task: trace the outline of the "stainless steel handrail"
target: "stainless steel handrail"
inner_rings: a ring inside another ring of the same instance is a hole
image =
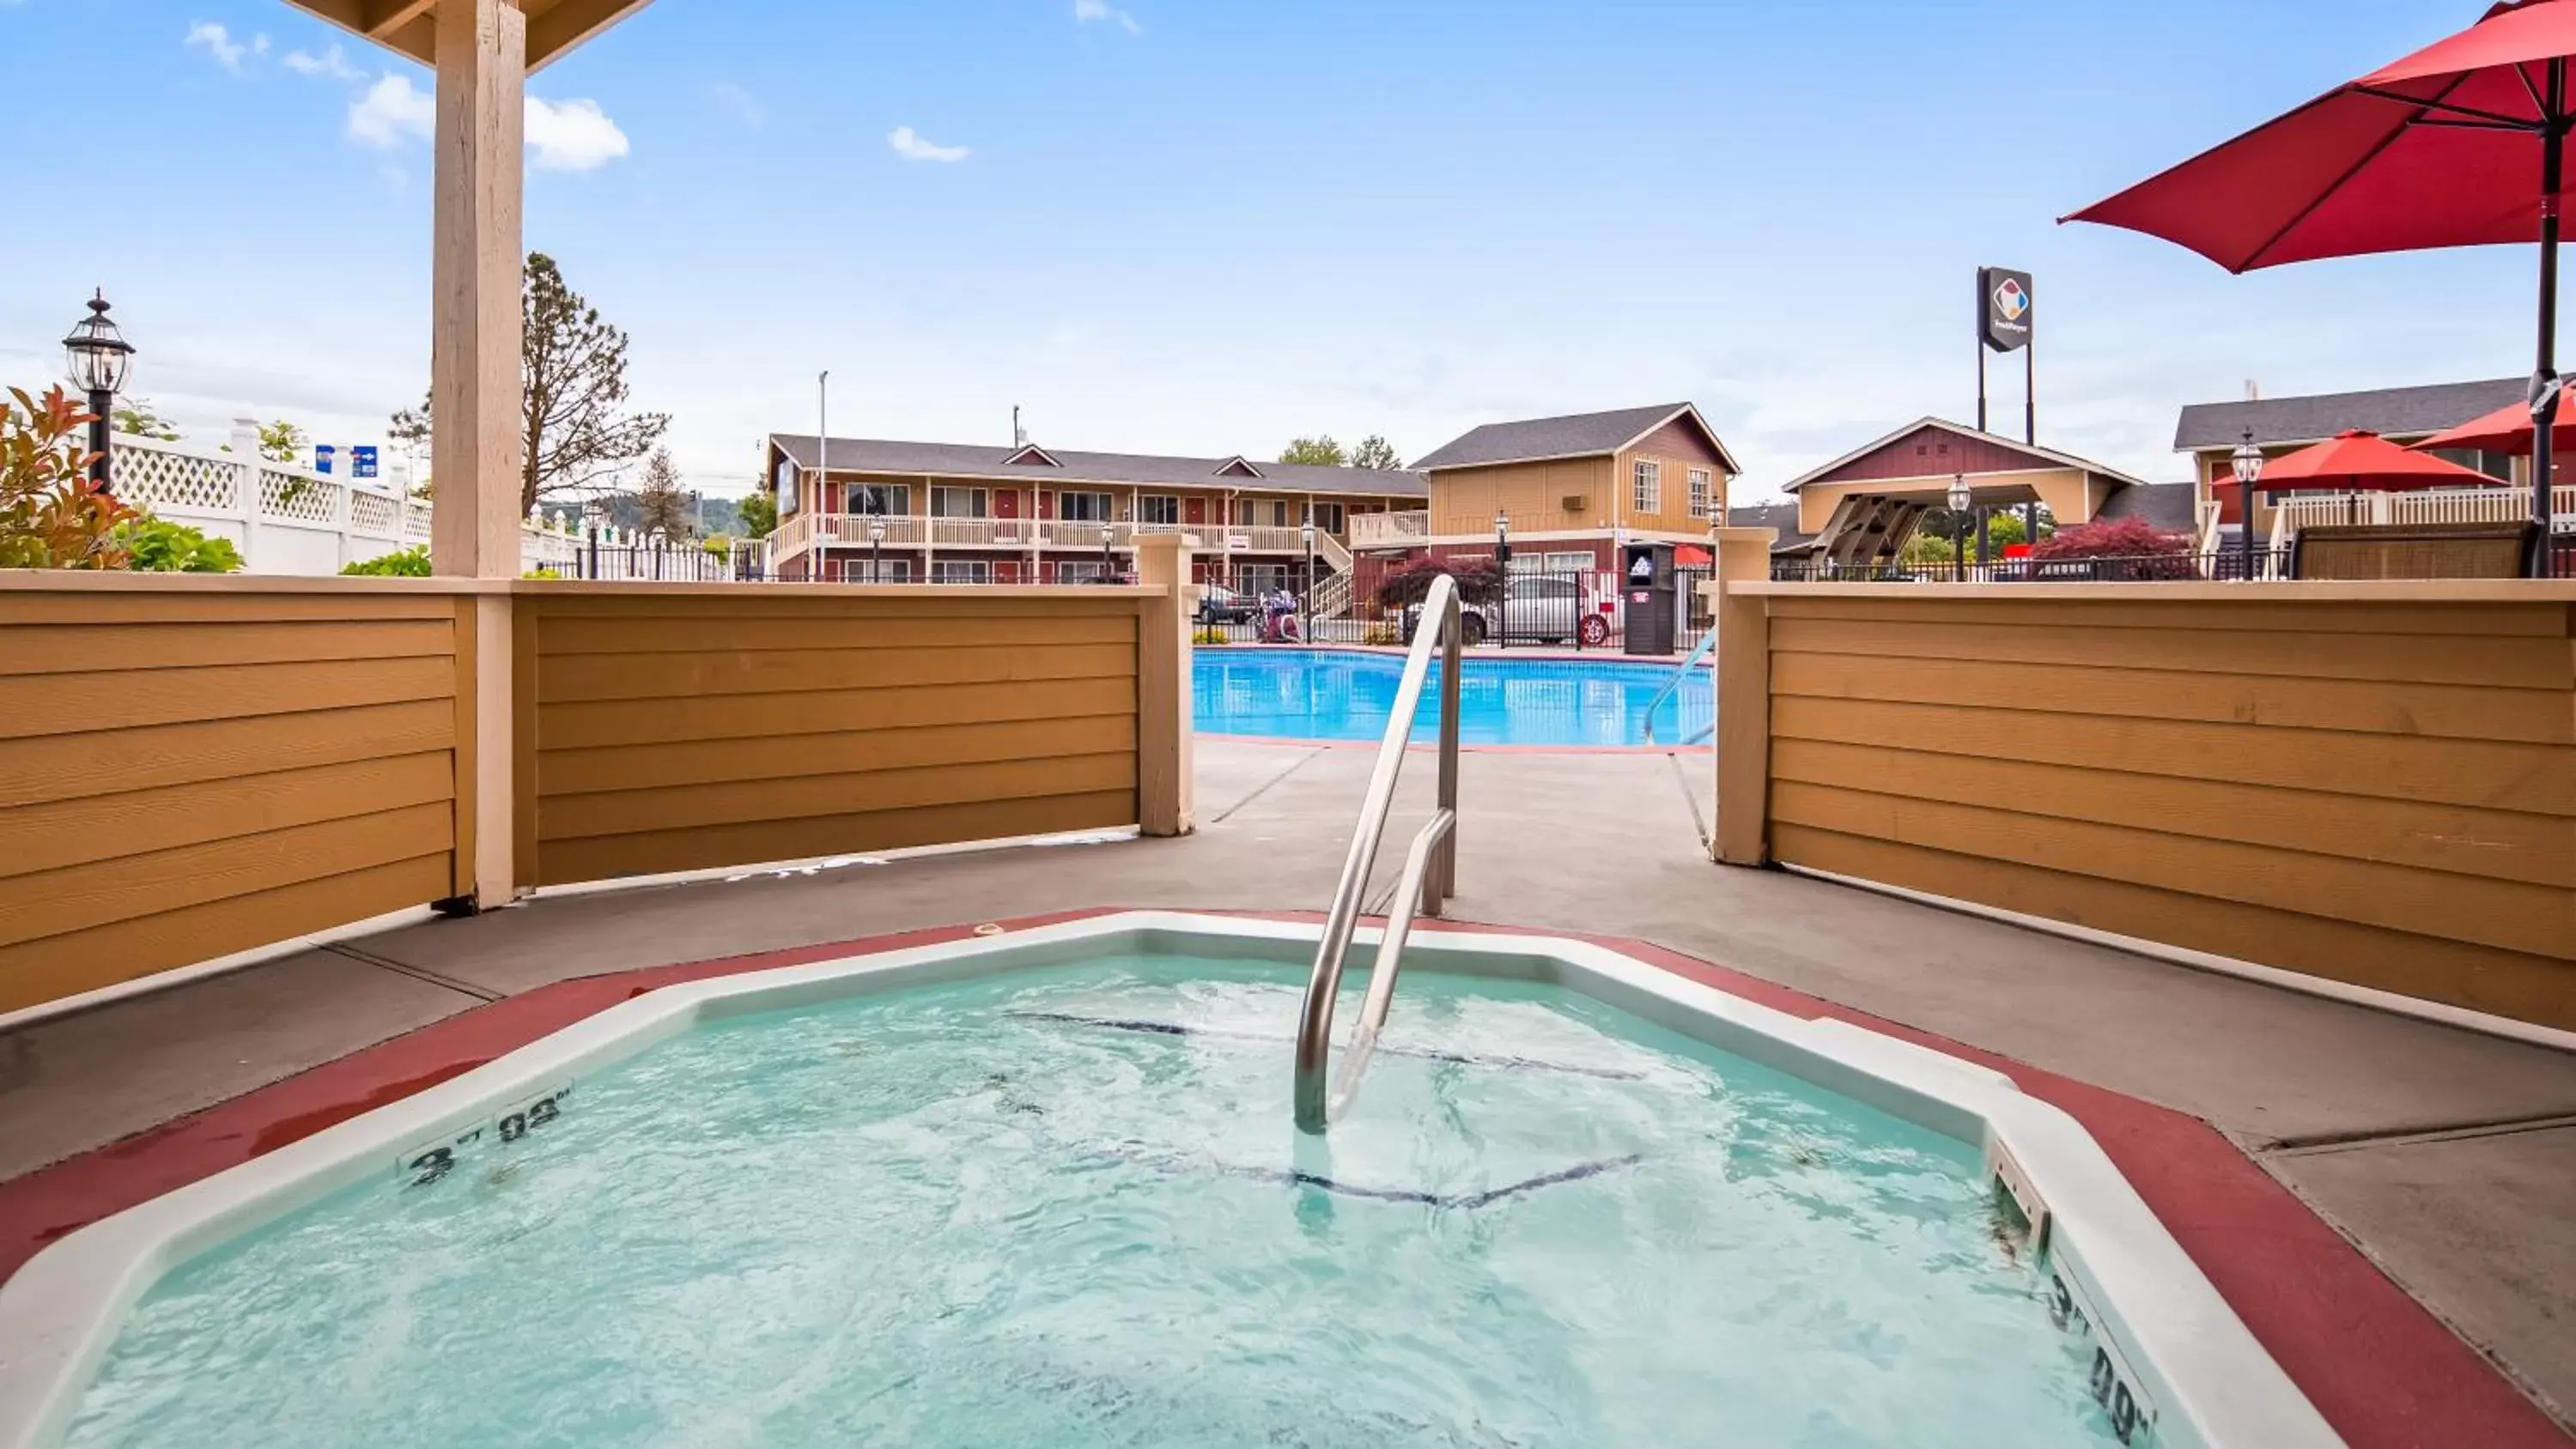
[[[1400,956],[1417,914],[1437,917],[1456,886],[1455,868],[1461,659],[1461,612],[1454,578],[1436,577],[1425,599],[1312,970],[1295,1043],[1295,1118],[1299,1131],[1319,1135],[1349,1104],[1385,1019],[1400,966]],[[1370,986],[1338,1091],[1327,1083],[1332,1026],[1345,961],[1414,726],[1436,639],[1442,649],[1438,798],[1431,822],[1413,839],[1372,969]]]
[[[1718,631],[1713,625],[1705,636],[1686,656],[1670,681],[1661,687],[1645,709],[1643,736],[1645,744],[1651,747],[1657,743],[1654,732],[1654,712],[1689,678],[1689,671],[1711,652],[1717,643]],[[1693,744],[1714,734],[1713,723],[1710,730],[1680,743]]]

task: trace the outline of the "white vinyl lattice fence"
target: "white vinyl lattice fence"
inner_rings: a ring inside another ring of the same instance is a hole
[[[398,459],[390,465],[387,479],[356,481],[320,474],[300,464],[281,464],[260,457],[255,423],[238,421],[228,450],[117,433],[111,442],[111,483],[120,500],[165,518],[235,542],[252,573],[326,576],[352,564],[430,542],[429,502],[406,497],[410,478]],[[531,522],[522,526],[522,568],[563,568],[575,559],[579,542],[570,532]]]

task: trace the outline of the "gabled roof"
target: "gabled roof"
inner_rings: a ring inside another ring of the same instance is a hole
[[[1685,417],[1702,433],[1730,475],[1742,470],[1692,403],[1681,402],[1612,411],[1481,425],[1413,463],[1412,468],[1424,471],[1463,466],[1484,466],[1600,456],[1622,452],[1676,419]]]
[[[2128,485],[2141,486],[2141,481],[2108,466],[2041,446],[2018,442],[1927,414],[1781,485],[1790,493],[1926,430],[1945,431],[1977,445],[1981,449],[2026,458],[2031,469],[2072,468]]]
[[[1800,508],[1795,500],[1788,500],[1730,507],[1726,525],[1733,528],[1771,528],[1778,535],[1773,546],[1774,553],[1802,550],[1812,543],[1815,536],[1804,532],[1799,526]]]
[[[1266,477],[1260,468],[1239,454],[1220,464],[1214,472],[1219,476],[1260,479]]]
[[[999,446],[835,438],[828,442],[828,463],[833,473],[887,474],[1013,483],[1052,488],[1090,484],[1178,487],[1253,488],[1264,491],[1409,498],[1427,498],[1426,481],[1416,472],[1276,463],[1259,464],[1253,477],[1222,470],[1241,459],[1095,453],[1061,449],[1041,450],[1051,462],[1016,461],[1031,450]],[[803,469],[819,466],[817,439],[812,435],[771,434],[769,443]]]
[[[2142,519],[2158,530],[2168,532],[2190,532],[2198,528],[2196,484],[2189,482],[2137,485],[2116,490],[2109,495],[2096,515],[2097,520],[2114,520],[2133,517]]]
[[[1062,467],[1060,460],[1043,448],[1032,443],[1023,446],[1004,460],[1005,465]]]
[[[2521,378],[2491,380],[2317,395],[2189,405],[2179,415],[2174,448],[2179,451],[2237,446],[2249,428],[2258,444],[2299,444],[2323,441],[2354,428],[2400,438],[2442,431],[2526,398],[2527,382]]]

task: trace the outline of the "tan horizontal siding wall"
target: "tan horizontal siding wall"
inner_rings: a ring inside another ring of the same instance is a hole
[[[203,592],[126,592],[74,587],[0,590],[0,1011],[14,1010],[456,894],[459,600],[438,594],[260,593],[256,587]]]
[[[1144,600],[1121,592],[921,589],[908,596],[802,596],[787,588],[724,594],[522,594],[516,622],[518,688],[536,707],[522,716],[521,759],[537,783],[519,812],[519,871],[526,884],[546,885],[870,850],[1138,823],[1139,626]]]
[[[1787,589],[1769,597],[1769,847],[1775,859],[2561,1027],[2576,1027],[2576,608],[2561,602],[2273,602],[2172,598],[2069,603],[2000,597],[1805,596]]]
[[[1614,519],[1611,458],[1592,458],[1441,470],[1431,481],[1429,507],[1434,534],[1490,536],[1498,509],[1508,513],[1514,533],[1608,528]],[[1583,501],[1579,511],[1562,507],[1569,497]]]

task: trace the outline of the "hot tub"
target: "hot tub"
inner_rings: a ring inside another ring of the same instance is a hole
[[[1314,926],[1139,912],[659,989],[459,1077],[68,1236],[0,1288],[0,1444],[1127,1445],[2332,1444],[2336,1439],[2075,1121],[1989,1070],[1842,1023],[1790,1017],[1589,943],[1448,931],[1418,937],[1364,1093],[1325,1139],[1291,1128],[1290,1047]]]

